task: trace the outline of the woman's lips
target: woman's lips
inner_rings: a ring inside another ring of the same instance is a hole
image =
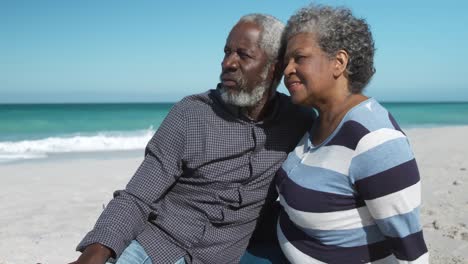
[[[295,92],[301,85],[301,83],[297,81],[292,81],[294,82],[288,82],[286,86],[289,92],[292,93],[290,92]]]

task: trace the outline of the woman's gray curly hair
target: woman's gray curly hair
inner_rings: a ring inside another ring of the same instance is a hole
[[[299,33],[311,33],[315,35],[318,44],[321,49],[331,57],[335,56],[339,50],[345,50],[349,55],[349,59],[346,71],[348,75],[349,83],[349,90],[353,93],[360,93],[369,82],[375,71],[373,60],[375,51],[373,38],[368,25],[365,20],[356,18],[348,8],[342,7],[332,7],[312,4],[299,10],[288,20],[285,31],[285,40],[288,40],[295,35]]]

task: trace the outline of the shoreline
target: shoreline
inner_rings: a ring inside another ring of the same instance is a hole
[[[5,165],[5,167],[10,166],[22,164],[39,163],[45,163],[62,162],[72,160],[88,159],[93,160],[109,160],[125,158],[136,158],[140,157],[142,160],[144,156],[144,149],[136,149],[134,150],[122,150],[114,151],[116,150],[104,151],[74,152],[52,153],[48,153],[46,157],[25,159],[20,159],[8,161],[0,161],[0,168]]]
[[[51,146],[48,149],[47,145],[41,145],[40,147],[34,146],[36,141],[43,141],[61,139],[70,140],[70,136],[53,136],[31,140],[7,141],[0,141],[0,150],[2,144],[12,144],[17,146],[24,151],[15,150],[12,152],[8,151],[4,152],[0,151],[0,166],[13,164],[34,162],[53,161],[58,161],[68,159],[84,158],[83,157],[99,159],[106,159],[123,156],[132,157],[139,155],[144,155],[144,149],[148,140],[151,138],[155,131],[152,131],[150,135],[144,140],[142,140],[137,148],[125,149],[115,149],[117,143],[119,139],[115,139],[112,141],[114,149],[107,150],[100,145],[101,149],[91,150],[80,150],[69,146],[68,150],[60,152],[53,149],[57,146]],[[423,125],[407,125],[401,127],[405,131],[423,129],[456,128],[463,127],[468,127],[467,124],[446,125],[436,124],[427,124]],[[86,144],[101,144],[103,143],[98,141],[93,143],[87,141]],[[26,149],[25,144],[34,144]],[[77,144],[74,142],[67,142],[70,144]],[[67,146],[61,145],[59,147],[65,147]],[[86,138],[83,134],[81,137]],[[55,142],[51,142],[51,144],[55,144]],[[119,140],[126,140],[123,138]]]
[[[143,159],[144,150],[130,151],[54,154],[47,158],[6,163],[0,163],[0,185],[5,187],[0,195],[0,264],[20,263],[66,263],[76,260],[79,254],[75,249],[76,245],[92,227],[103,208],[111,198],[114,190],[124,188]],[[429,248],[431,264],[452,264],[468,263],[468,172],[468,143],[465,139],[468,132],[468,126],[444,126],[428,128],[420,127],[411,128],[403,127],[404,131],[408,136],[417,160],[422,180],[422,199],[421,218],[425,238]]]

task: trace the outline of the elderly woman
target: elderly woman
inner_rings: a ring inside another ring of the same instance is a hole
[[[311,130],[288,157],[278,174],[276,182],[280,197],[281,209],[277,229],[279,243],[286,258],[293,263],[428,263],[428,255],[419,219],[420,200],[420,180],[417,165],[407,138],[389,112],[373,98],[369,98],[361,93],[375,72],[373,64],[374,43],[368,26],[364,20],[355,18],[349,9],[313,5],[300,10],[290,18],[286,27],[285,37],[287,44],[285,55],[284,81],[294,103],[316,108],[320,117]]]

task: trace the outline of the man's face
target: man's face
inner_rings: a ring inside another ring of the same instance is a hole
[[[222,64],[222,72],[220,77],[222,86],[220,90],[222,99],[227,103],[243,107],[249,106],[253,106],[260,101],[270,87],[272,79],[271,74],[268,74],[269,66],[267,54],[261,49],[259,45],[261,30],[255,23],[249,22],[239,22],[232,30],[228,36],[224,50],[225,55]]]

